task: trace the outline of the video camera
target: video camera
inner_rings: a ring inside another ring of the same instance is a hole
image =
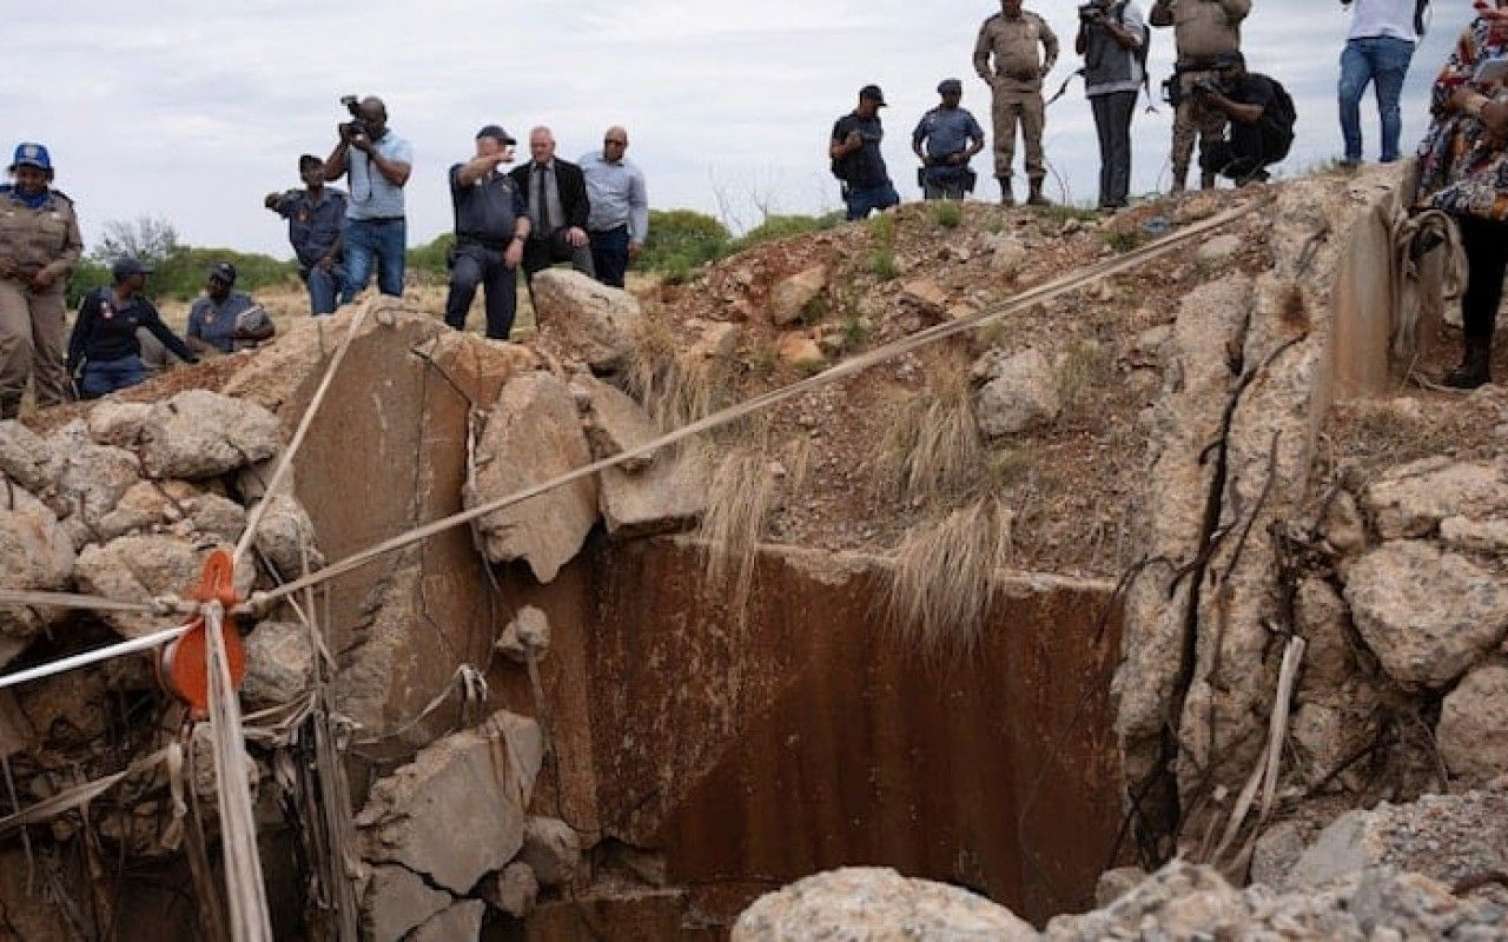
[[[372,137],[369,127],[361,114],[360,97],[355,95],[347,95],[340,98],[341,105],[345,107],[354,120],[339,125],[342,137],[348,139],[359,135],[363,136]]]
[[[1219,95],[1224,94],[1222,87],[1215,80],[1208,78],[1203,78],[1194,83],[1192,89],[1195,94],[1204,95]]]

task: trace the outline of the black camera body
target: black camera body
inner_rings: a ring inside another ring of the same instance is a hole
[[[1088,24],[1098,23],[1104,19],[1108,12],[1108,4],[1101,2],[1090,2],[1079,5],[1078,14],[1081,21]]]
[[[358,136],[364,136],[371,137],[369,128],[361,114],[359,95],[347,95],[340,98],[340,103],[347,109],[353,120],[340,125],[341,134],[347,138]]]
[[[1204,78],[1194,83],[1193,90],[1196,94],[1205,95],[1219,95],[1224,93],[1221,87],[1214,79]]]

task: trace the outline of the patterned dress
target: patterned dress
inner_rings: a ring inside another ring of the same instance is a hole
[[[1478,18],[1466,29],[1434,85],[1432,95],[1433,124],[1419,150],[1420,174],[1419,204],[1461,216],[1470,216],[1496,221],[1508,221],[1508,142],[1494,141],[1480,120],[1464,113],[1448,111],[1448,103],[1457,90],[1466,86],[1492,98],[1506,92],[1502,82],[1476,82],[1475,73],[1482,62],[1508,56],[1508,24],[1493,24]]]

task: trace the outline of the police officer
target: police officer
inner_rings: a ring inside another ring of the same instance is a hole
[[[1224,136],[1226,116],[1192,92],[1199,83],[1215,80],[1213,65],[1218,56],[1240,50],[1240,24],[1250,12],[1251,0],[1155,0],[1148,19],[1152,27],[1174,27],[1177,58],[1174,74],[1169,81],[1169,100],[1175,107],[1171,162],[1174,193],[1184,192],[1196,137],[1200,143],[1201,153]],[[1216,173],[1204,171],[1201,178],[1201,188],[1210,189],[1216,185]]]
[[[112,265],[113,286],[94,289],[84,297],[68,346],[68,371],[77,378],[83,399],[94,399],[143,382],[147,377],[138,332],[144,329],[176,356],[189,363],[199,363],[198,357],[163,322],[158,312],[143,294],[151,269],[132,258],[121,258]]]
[[[1059,54],[1059,42],[1053,31],[1039,15],[1024,10],[1022,0],[1001,0],[1002,12],[987,19],[980,30],[973,59],[976,72],[993,90],[996,174],[1001,186],[1003,205],[1015,205],[1011,181],[1017,123],[1021,126],[1026,151],[1025,166],[1030,186],[1029,205],[1040,206],[1049,204],[1041,191],[1046,172],[1042,141],[1045,124],[1045,105],[1041,90],[1043,78],[1053,69]]]
[[[975,176],[968,164],[984,147],[985,137],[983,130],[970,112],[960,107],[963,90],[962,81],[948,78],[937,87],[942,100],[940,106],[930,111],[921,120],[912,136],[913,150],[923,164],[921,179],[925,200],[947,199],[962,200],[967,192],[972,192]]]
[[[525,196],[511,177],[497,169],[499,164],[512,162],[514,139],[498,125],[487,125],[476,136],[476,157],[467,163],[454,165],[450,170],[450,184],[454,208],[457,241],[451,259],[451,277],[445,320],[450,327],[462,331],[478,286],[485,286],[487,337],[494,340],[509,340],[517,308],[517,272],[531,228]]]
[[[34,378],[37,405],[46,407],[66,400],[69,384],[64,366],[65,340],[65,294],[68,277],[82,255],[82,241],[72,200],[50,186],[55,174],[46,146],[25,142],[17,147],[9,170],[13,183],[0,187],[0,420],[16,417],[28,380]]]
[[[190,310],[186,332],[187,345],[197,353],[228,353],[253,347],[260,341],[270,339],[274,332],[270,319],[248,294],[233,290],[239,273],[229,261],[213,265],[208,275],[205,294],[196,300]]]
[[[289,221],[289,241],[296,253],[301,275],[309,290],[312,314],[317,316],[334,313],[340,303],[350,303],[354,291],[347,283],[343,266],[343,232],[348,206],[346,194],[326,185],[324,162],[317,156],[306,154],[299,158],[299,172],[306,189],[270,194],[263,200],[266,208]]]
[[[883,212],[898,205],[900,198],[889,176],[882,150],[884,132],[879,110],[887,106],[881,88],[872,84],[861,88],[856,109],[836,121],[831,134],[829,152],[832,172],[842,183],[842,197],[847,208],[847,220],[854,221],[866,218],[873,212]]]

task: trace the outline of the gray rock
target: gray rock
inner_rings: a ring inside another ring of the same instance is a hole
[[[608,459],[652,441],[660,434],[650,417],[636,401],[618,389],[585,374],[572,379],[572,388],[583,393],[586,404],[586,433],[593,458],[599,461]],[[651,453],[628,460],[619,466],[625,473],[636,474],[648,468],[655,461],[655,454]]]
[[[495,645],[497,650],[516,663],[526,664],[528,652],[532,650],[538,659],[542,659],[548,653],[551,642],[551,633],[548,618],[544,612],[533,606],[525,606],[507,625]]]
[[[361,936],[370,942],[398,942],[414,929],[451,906],[456,901],[449,893],[429,887],[420,876],[400,866],[378,866],[373,868],[361,908]]]
[[[1250,875],[1251,883],[1275,887],[1283,885],[1293,867],[1306,851],[1307,847],[1304,830],[1298,822],[1290,820],[1273,825],[1263,832],[1254,845]]]
[[[252,402],[232,398],[204,390],[186,390],[164,403],[155,404],[140,434],[138,448],[146,474],[151,477],[194,480],[221,475],[272,457],[280,447],[281,426],[276,416]]]
[[[1201,263],[1212,264],[1223,262],[1234,256],[1241,248],[1244,240],[1239,235],[1228,233],[1213,237],[1202,243],[1197,252],[1197,258]]]
[[[125,493],[141,480],[141,464],[133,453],[116,447],[96,445],[89,439],[81,422],[75,422],[49,440],[63,461],[63,469],[56,487],[60,515],[76,519],[75,549],[96,538],[98,523],[114,509]]]
[[[538,900],[540,885],[534,873],[526,864],[515,862],[483,883],[482,890],[483,899],[494,908],[516,919],[524,919],[532,912]]]
[[[409,938],[408,942],[477,942],[480,936],[482,924],[486,911],[486,903],[477,900],[460,903],[433,917],[417,929]]]
[[[993,942],[1026,942],[1039,938],[1035,930],[1008,910],[962,889],[926,881],[905,879],[893,870],[877,868],[849,868],[816,875],[760,898],[741,915],[732,929],[731,942],[815,942],[819,940],[863,940],[867,942],[961,942],[978,939]]]
[[[1441,757],[1452,774],[1471,785],[1485,785],[1508,773],[1508,661],[1496,659],[1472,670],[1444,701],[1441,718],[1436,736]]]
[[[293,701],[308,690],[314,666],[314,656],[307,628],[300,623],[270,622],[265,621],[258,624],[245,640],[247,671],[241,694],[243,702],[250,708],[259,709],[283,705]]]
[[[67,588],[75,561],[73,545],[66,530],[61,527],[52,511],[32,494],[0,479],[0,588],[24,591],[55,591]],[[0,607],[0,636],[9,636],[21,646],[53,619],[62,617],[66,612],[28,607]],[[0,667],[19,652],[19,648],[6,656],[0,651]]]
[[[783,327],[801,320],[808,305],[823,293],[828,283],[829,273],[826,266],[815,266],[779,281],[770,291],[768,307],[771,323]]]
[[[609,533],[620,538],[636,537],[682,530],[694,525],[706,510],[710,472],[703,452],[693,446],[664,452],[648,470],[635,476],[612,467],[599,474],[599,506]]]
[[[577,416],[575,401],[565,384],[550,374],[534,373],[510,381],[503,389],[477,445],[477,479],[464,491],[467,508],[502,498],[591,463],[591,452]],[[598,517],[598,486],[595,478],[586,478],[481,518],[478,525],[485,540],[487,556],[494,562],[527,561],[540,583],[553,582],[562,567],[579,553]]]
[[[569,270],[548,269],[535,276],[533,283],[533,300],[541,335],[559,343],[599,373],[615,370],[622,365],[632,348],[634,335],[643,314],[638,300],[625,291],[603,285],[585,275]]]
[[[992,272],[1008,281],[1016,279],[1024,268],[1029,258],[1029,251],[1017,238],[1003,234],[994,234],[986,237],[985,243],[987,250],[992,252],[990,267]]]
[[[983,371],[987,377],[976,398],[976,412],[981,430],[989,437],[996,438],[1017,434],[1049,425],[1057,419],[1062,409],[1057,376],[1048,358],[1038,350],[1033,349],[990,364]]]
[[[456,894],[468,894],[486,873],[501,870],[521,850],[527,809],[542,761],[543,745],[540,728],[532,721],[501,711],[479,728],[451,735],[420,751],[413,762],[374,784],[367,803],[357,818],[364,859],[378,863],[396,863],[423,876],[431,883]]]
[[[258,527],[254,543],[257,548],[286,580],[323,567],[326,561],[317,546],[317,537],[314,526],[304,507],[293,497],[281,493],[273,498]]]
[[[1442,521],[1440,528],[1440,538],[1445,545],[1459,551],[1497,556],[1508,556],[1508,519],[1497,519],[1476,521],[1463,517],[1453,517]]]
[[[56,481],[62,470],[62,464],[46,442],[16,420],[0,421],[0,472],[34,494],[40,494],[48,490]]]
[[[1364,505],[1375,521],[1378,532],[1385,539],[1426,536],[1434,532],[1444,519],[1458,516],[1476,520],[1508,509],[1508,482],[1503,469],[1492,463],[1459,463],[1443,456],[1416,462],[1393,469],[1369,487],[1364,495]]]
[[[1097,883],[1095,895],[1096,905],[1103,908],[1109,906],[1132,890],[1147,878],[1148,874],[1139,867],[1122,867],[1107,871],[1101,875]]]
[[[131,533],[170,529],[177,535],[188,537],[196,533],[229,542],[236,540],[244,527],[246,514],[239,505],[217,494],[200,490],[190,483],[182,481],[141,481],[131,486],[112,509],[99,519],[93,530],[100,540],[108,541]]]
[[[1447,687],[1508,635],[1508,586],[1460,555],[1442,552],[1431,544],[1415,541],[1391,542],[1361,558],[1348,572],[1345,593],[1357,629],[1390,676],[1409,689]]]
[[[517,859],[528,865],[541,885],[548,887],[561,887],[570,885],[580,865],[581,859],[581,841],[575,830],[563,821],[545,817],[532,817],[525,823],[522,848]]]
[[[131,449],[140,444],[146,429],[152,420],[154,405],[150,403],[128,403],[107,399],[101,401],[90,410],[86,420],[90,436],[97,442],[101,444]]]
[[[90,545],[78,556],[74,566],[74,575],[80,591],[122,601],[146,602],[163,595],[183,595],[200,581],[205,561],[215,548],[230,550],[226,545],[199,545],[179,537],[162,534],[125,536],[103,545]],[[141,637],[172,626],[165,619],[146,614],[106,612],[103,618],[118,632],[128,638]],[[240,567],[237,575],[239,592],[243,598],[249,593],[255,574],[253,567]]]

